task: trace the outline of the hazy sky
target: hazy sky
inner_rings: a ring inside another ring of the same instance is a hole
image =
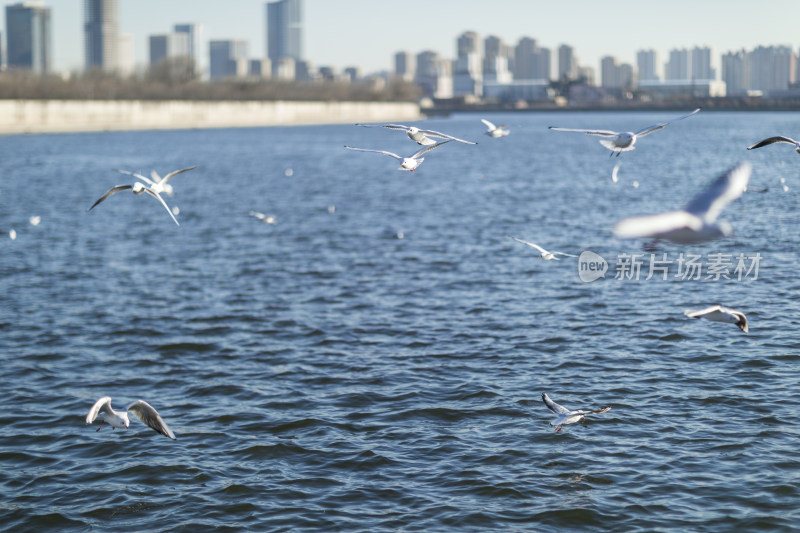
[[[700,45],[714,48],[717,63],[719,53],[762,45],[789,45],[796,51],[800,45],[800,0],[689,0],[608,2],[600,0],[330,0],[303,0],[305,56],[316,66],[329,65],[339,68],[354,65],[368,72],[393,68],[392,55],[400,49],[416,53],[429,48],[448,58],[455,57],[455,40],[460,33],[469,30],[478,32],[482,38],[494,34],[513,46],[521,36],[528,36],[554,51],[562,44],[572,45],[581,65],[598,69],[601,56],[614,55],[621,61],[635,64],[635,54],[638,49],[653,48],[659,52],[659,62],[663,64],[670,49]],[[194,22],[204,24],[205,39],[244,39],[249,41],[250,57],[265,57],[265,0],[119,0],[122,32],[134,34],[136,63],[146,63],[148,55],[148,35],[168,32],[175,23]],[[45,0],[44,4],[52,8],[55,70],[83,68],[83,0]],[[3,32],[5,37],[5,13],[3,9]]]

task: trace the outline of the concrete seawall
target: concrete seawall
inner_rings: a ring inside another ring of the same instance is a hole
[[[325,102],[303,101],[122,101],[42,100],[0,100],[0,134],[73,132],[86,131],[249,127],[370,122],[396,122],[417,120],[423,117],[417,104],[404,102]]]

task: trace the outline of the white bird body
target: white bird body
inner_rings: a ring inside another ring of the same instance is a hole
[[[254,217],[267,224],[276,224],[276,216],[272,215],[268,215],[263,213],[254,211],[250,211],[249,214]]]
[[[447,140],[430,145],[427,145],[409,157],[403,157],[389,151],[357,148],[349,146],[344,147],[348,149],[358,151],[380,153],[394,158],[402,162],[398,170],[414,171],[425,160],[421,156],[431,150],[451,141]]]
[[[705,189],[691,199],[684,210],[626,218],[616,224],[613,231],[616,237],[624,239],[635,238],[663,239],[678,244],[696,244],[728,236],[732,233],[732,226],[726,221],[717,219],[726,206],[743,194],[753,170],[749,162],[742,162],[720,175]]]
[[[142,422],[157,432],[172,439],[176,439],[175,435],[158,413],[150,404],[142,400],[138,400],[130,405],[126,411],[117,412],[111,407],[111,396],[104,396],[97,400],[88,413],[85,420],[87,424],[92,424],[98,417],[101,418],[101,423],[97,430],[98,432],[104,423],[110,424],[113,428],[128,429],[130,424],[129,412],[131,413]]]
[[[503,125],[497,126],[491,122],[485,119],[481,119],[481,120],[487,128],[485,134],[493,138],[497,138],[502,137],[509,135],[508,125]]]
[[[560,260],[555,256],[560,255],[570,257],[578,257],[575,255],[562,252],[551,252],[545,249],[540,246],[528,241],[523,240],[515,237],[509,237],[516,241],[531,247],[539,251],[540,253],[540,258],[544,260]]]
[[[657,124],[646,127],[634,132],[630,131],[622,132],[618,132],[609,130],[585,129],[554,127],[552,126],[548,128],[555,131],[576,132],[583,133],[588,135],[604,137],[599,141],[601,145],[612,151],[611,156],[615,155],[619,156],[622,152],[634,150],[637,139],[663,128],[672,123],[689,117],[699,112],[702,108],[697,108],[692,112],[667,122]]]
[[[685,310],[684,313],[687,317],[694,318],[703,318],[714,322],[733,323],[737,325],[746,334],[749,330],[748,320],[743,312],[731,309],[716,304],[705,308],[694,310]]]
[[[356,124],[356,126],[371,127],[379,127],[389,129],[405,131],[408,137],[420,145],[428,146],[429,145],[434,145],[438,142],[432,138],[437,138],[451,140],[467,144],[478,144],[475,142],[462,139],[444,133],[432,130],[422,129],[415,126],[409,126],[397,124],[369,125],[371,124]]]
[[[608,406],[595,410],[571,410],[564,407],[551,400],[546,393],[542,393],[542,398],[546,406],[554,413],[558,416],[550,422],[550,426],[556,426],[556,432],[561,431],[563,425],[573,424],[584,420],[587,414],[597,414],[609,411],[612,407]]]
[[[749,150],[755,149],[775,143],[785,143],[794,145],[796,152],[800,154],[800,141],[795,140],[791,138],[783,136],[774,136],[765,139],[756,143],[752,145],[747,148]]]
[[[139,195],[146,193],[158,200],[168,212],[170,216],[177,225],[180,225],[174,215],[172,211],[168,206],[159,193],[155,191],[151,188],[138,181],[131,185],[118,185],[110,189],[93,204],[89,209],[90,210],[111,196],[119,192],[126,190],[131,190],[134,194]]]

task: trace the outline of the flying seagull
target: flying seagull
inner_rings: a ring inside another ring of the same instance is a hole
[[[615,155],[619,156],[621,152],[633,150],[636,142],[638,138],[643,137],[655,131],[662,129],[672,123],[689,117],[699,112],[702,108],[697,108],[692,112],[667,122],[657,124],[646,127],[634,132],[619,132],[607,130],[583,129],[563,128],[550,126],[549,129],[557,131],[577,132],[589,135],[603,137],[599,142],[605,147],[612,151],[611,156]]]
[[[550,422],[550,426],[556,426],[556,432],[560,432],[563,425],[571,424],[583,421],[587,414],[597,414],[606,412],[610,410],[612,406],[608,406],[595,410],[570,410],[552,401],[546,393],[542,393],[542,398],[546,406],[554,413],[558,416]]]
[[[749,329],[747,318],[742,312],[724,307],[718,304],[715,304],[703,309],[693,310],[685,310],[684,313],[687,317],[694,318],[704,318],[711,321],[727,323],[735,323],[743,332],[747,333]]]
[[[497,126],[491,122],[485,119],[480,119],[487,127],[486,135],[487,135],[493,138],[497,138],[506,136],[511,132],[507,129],[509,125],[503,125]]]
[[[419,156],[444,144],[451,141],[447,140],[435,144],[427,145],[409,157],[403,157],[388,151],[357,148],[349,146],[345,146],[345,148],[357,151],[380,153],[381,154],[387,155],[401,161],[401,165],[398,170],[403,170],[414,171],[424,160],[424,158]]]
[[[755,149],[775,143],[786,143],[794,145],[795,150],[800,154],[800,142],[785,136],[773,136],[760,141],[752,145],[747,148],[749,150]]]
[[[552,252],[548,251],[541,247],[531,242],[526,241],[515,237],[509,237],[516,241],[534,248],[540,252],[541,259],[546,260],[560,260],[555,256],[560,255],[570,257],[577,257],[576,255],[560,252]]]
[[[123,428],[128,429],[130,422],[129,413],[131,413],[142,422],[157,432],[172,439],[176,439],[175,435],[166,423],[154,408],[148,403],[142,400],[137,400],[128,406],[127,411],[117,412],[111,406],[111,397],[105,396],[97,400],[86,416],[86,423],[91,424],[99,417],[102,419],[97,431],[101,429],[104,423],[108,423],[113,428]]]
[[[621,220],[615,226],[613,232],[616,237],[624,239],[637,238],[662,239],[678,244],[696,244],[727,236],[732,233],[732,226],[725,220],[716,220],[727,205],[743,194],[751,174],[752,166],[747,162],[742,162],[728,170],[715,179],[707,188],[692,198],[683,210],[650,215],[632,217]]]
[[[151,178],[148,178],[138,173],[132,172],[126,170],[116,169],[118,172],[135,177],[147,183],[150,188],[155,192],[159,193],[165,193],[170,196],[174,196],[174,189],[171,184],[168,183],[171,178],[181,173],[197,168],[197,165],[174,171],[169,173],[162,178],[159,175],[155,170],[151,170]]]
[[[93,204],[89,209],[90,210],[114,194],[126,190],[131,190],[134,194],[139,195],[146,193],[157,199],[162,204],[176,224],[180,225],[170,209],[159,193],[137,181],[132,185],[118,185],[110,189]]]
[[[249,211],[249,215],[254,217],[267,224],[276,224],[276,215],[268,215],[260,212],[254,211]]]
[[[372,127],[378,127],[405,131],[410,139],[414,140],[418,145],[433,145],[437,143],[432,137],[443,139],[452,140],[463,143],[470,144],[477,144],[476,142],[465,140],[443,133],[431,130],[421,129],[414,126],[409,126],[397,124],[385,124],[381,125],[361,124],[360,123],[355,126]]]

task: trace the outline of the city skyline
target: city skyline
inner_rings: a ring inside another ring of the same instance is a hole
[[[800,2],[765,0],[756,11],[743,2],[712,0],[703,3],[675,0],[666,10],[648,5],[630,5],[622,12],[600,3],[581,0],[566,5],[532,2],[521,5],[511,0],[497,0],[488,9],[486,3],[478,0],[441,0],[434,5],[417,0],[404,1],[402,12],[386,7],[385,14],[369,0],[303,0],[304,56],[316,66],[329,65],[340,70],[348,66],[358,66],[364,73],[393,70],[394,53],[403,50],[416,54],[424,50],[432,50],[447,58],[456,58],[456,37],[467,31],[475,31],[481,39],[494,34],[510,45],[526,35],[555,53],[562,44],[571,45],[580,65],[599,70],[601,57],[610,55],[625,63],[636,64],[636,52],[645,49],[657,50],[662,64],[671,49],[706,46],[714,49],[716,69],[723,54],[764,45],[785,45],[797,50],[800,40],[794,22],[800,14]],[[212,0],[172,0],[166,3],[149,0],[119,0],[120,33],[133,34],[136,65],[146,65],[149,57],[149,36],[159,34],[179,23],[203,24],[206,53],[209,41],[223,39],[247,40],[252,57],[266,56],[265,0],[242,0],[224,6]],[[72,0],[49,0],[42,3],[52,11],[53,53],[52,71],[83,70],[83,3]],[[404,20],[414,21],[408,28],[401,25]],[[7,28],[5,19],[0,30],[5,36]]]

